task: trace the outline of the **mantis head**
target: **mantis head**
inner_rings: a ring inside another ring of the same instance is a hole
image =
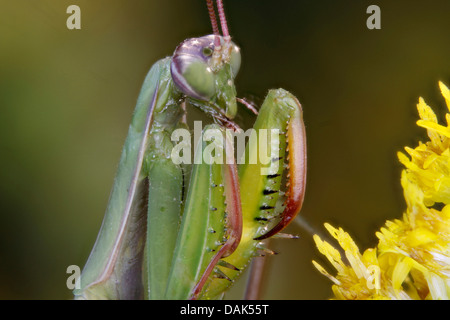
[[[216,35],[208,35],[198,38],[193,38],[183,41],[176,49],[173,56],[171,66],[171,71],[173,80],[178,89],[187,96],[204,103],[206,102],[211,104],[228,118],[232,119],[235,115],[237,110],[236,99],[236,92],[234,83],[234,79],[239,70],[241,59],[240,50],[238,46],[231,42],[227,45],[223,37],[219,36],[219,48],[217,48],[216,39]]]
[[[176,49],[172,59],[171,68],[172,77],[175,84],[179,90],[189,97],[199,101],[198,106],[212,105],[214,109],[229,119],[233,119],[237,112],[236,95],[236,91],[234,81],[240,67],[241,59],[240,51],[239,47],[232,42],[229,34],[222,2],[221,0],[217,1],[218,10],[223,36],[220,35],[212,0],[207,0],[207,4],[214,34],[201,37],[188,39],[181,43]]]

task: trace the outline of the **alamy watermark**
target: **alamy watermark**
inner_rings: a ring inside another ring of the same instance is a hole
[[[171,153],[171,158],[174,164],[198,164],[202,163],[211,164],[261,164],[261,174],[266,175],[275,174],[279,170],[280,148],[280,129],[255,129],[251,128],[245,131],[241,130],[236,131],[229,129],[223,130],[216,128],[202,130],[202,121],[194,121],[194,145],[197,146],[200,141],[211,142],[203,149],[199,148],[195,152],[203,151],[201,155],[197,154],[192,157],[192,141],[191,131],[181,128],[174,130],[171,136],[171,140],[175,143]],[[226,157],[226,143],[231,144],[231,151],[236,150],[236,161],[231,157]],[[247,145],[246,140],[248,140],[248,154],[246,153]]]
[[[79,266],[75,265],[71,265],[67,267],[66,272],[66,273],[71,275],[66,279],[66,285],[69,290],[80,289],[81,287],[81,270]]]
[[[71,5],[67,7],[66,12],[66,13],[71,15],[66,19],[66,25],[69,30],[77,30],[81,29],[81,10],[79,6],[75,5]]]
[[[66,13],[69,15],[66,21],[66,27],[70,30],[81,30],[81,8],[77,5],[69,5],[66,10]],[[366,8],[366,13],[371,15],[366,19],[366,27],[370,30],[381,29],[381,8],[377,5],[371,5]]]
[[[380,29],[381,29],[381,10],[379,6],[375,5],[371,5],[367,8],[366,13],[371,15],[367,18],[366,25],[369,30]]]

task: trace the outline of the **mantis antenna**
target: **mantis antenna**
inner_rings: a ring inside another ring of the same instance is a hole
[[[227,24],[225,13],[222,0],[216,0],[217,4],[217,8],[220,22],[223,36],[225,41],[228,42],[230,41],[230,37]],[[216,35],[220,35],[218,25],[214,8],[214,5],[213,0],[206,0],[211,23],[212,24],[213,32]]]
[[[227,45],[229,44],[231,40],[228,30],[226,18],[222,0],[217,0],[217,4],[218,12],[222,30],[222,35],[223,33],[224,40]]]
[[[220,35],[216,17],[214,7],[213,0],[207,0],[207,6],[213,30],[214,35],[218,36],[219,35]]]
[[[218,24],[214,7],[214,3],[213,0],[206,0],[207,6],[212,27],[215,38],[214,42],[215,48],[215,54],[217,58],[220,54],[221,49],[220,34]],[[231,39],[228,29],[222,0],[217,0],[217,4],[219,13],[219,17],[221,24],[221,26],[225,43],[229,46]],[[249,109],[253,114],[258,115],[257,109],[250,103],[246,99],[238,98],[237,97],[237,101]]]
[[[221,49],[220,33],[217,20],[216,15],[214,8],[214,4],[213,0],[206,0],[208,10],[211,23],[215,37],[214,44],[215,48],[214,52],[216,60],[220,60],[220,56],[222,48]],[[222,0],[216,0],[218,14],[222,31],[222,33],[225,45],[225,55],[228,56],[230,55],[231,45],[231,38],[229,34],[225,13]]]
[[[214,42],[215,52],[214,52],[216,57],[220,55],[221,47],[220,34],[218,25],[216,17],[216,13],[215,13],[213,0],[207,0],[207,6],[211,23],[215,37]]]

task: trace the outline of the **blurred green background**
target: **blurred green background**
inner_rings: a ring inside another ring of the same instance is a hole
[[[98,0],[94,1],[0,0],[0,283],[0,299],[71,299],[71,293],[66,287],[66,267],[73,264],[83,266],[94,243],[101,223],[133,108],[144,76],[155,61],[172,53],[176,46],[186,38],[210,33],[210,24],[203,0]],[[316,0],[312,1],[224,0],[232,38],[241,47],[243,63],[237,79],[238,95],[261,103],[269,88],[283,87],[296,95],[303,105],[308,139],[308,185],[302,217],[315,229],[323,233],[323,222],[330,222],[349,231],[362,249],[376,245],[375,231],[388,219],[400,217],[405,207],[399,181],[401,168],[395,154],[406,145],[415,146],[418,140],[426,138],[423,130],[414,126],[417,119],[415,105],[420,95],[443,117],[445,109],[438,87],[438,79],[450,85],[450,1],[356,1]],[[288,231],[302,235],[299,240],[273,240],[272,245],[280,254],[270,258],[263,299],[328,299],[331,294],[330,282],[313,268],[311,260],[316,259],[331,269],[317,252],[309,234],[294,224]],[[68,30],[66,9],[71,3],[81,6],[82,30]],[[366,9],[371,3],[381,7],[381,30],[368,30]],[[227,298],[239,298],[241,283]],[[251,115],[243,111],[245,121],[252,121]]]

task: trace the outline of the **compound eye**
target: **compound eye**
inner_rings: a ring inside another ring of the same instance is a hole
[[[209,46],[208,47],[204,47],[202,50],[203,56],[207,57],[211,57],[213,54],[214,50],[215,49]]]
[[[215,93],[215,76],[208,64],[208,62],[212,55],[214,50],[213,41],[213,37],[204,37],[200,38],[195,38],[186,40],[177,47],[173,56],[171,66],[171,72],[173,80],[178,89],[186,95],[199,100],[209,100]]]
[[[181,57],[176,61],[171,62],[173,67],[175,62],[175,64],[179,64],[179,68],[172,67],[172,75],[174,82],[180,91],[193,98],[201,100],[207,100],[213,96],[215,92],[215,76],[207,64],[200,60],[188,56],[186,57]]]

